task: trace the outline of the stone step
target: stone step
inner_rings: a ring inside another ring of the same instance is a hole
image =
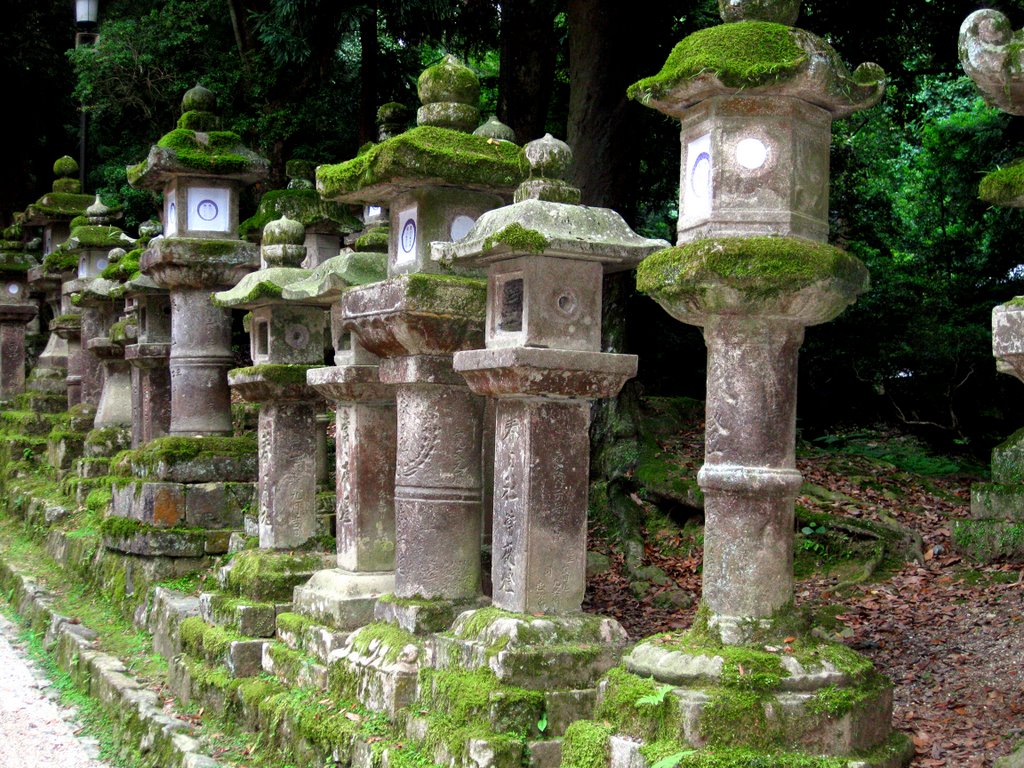
[[[373,712],[382,712],[393,718],[417,698],[418,690],[417,679],[420,668],[431,665],[433,653],[431,639],[416,636],[392,624],[377,622],[358,629],[349,636],[343,646],[330,654],[328,663],[331,692],[350,700],[354,700]]]
[[[159,528],[123,518],[109,517],[103,523],[103,544],[107,549],[125,554],[150,557],[192,558],[225,554],[232,530],[218,530]],[[117,524],[107,524],[117,520]]]
[[[292,612],[280,612],[276,619],[276,633],[277,639],[293,650],[302,652],[317,659],[323,664],[327,664],[330,653],[343,647],[351,633],[337,630],[322,624],[317,623],[305,616]]]
[[[278,613],[290,610],[290,604],[277,604],[269,602],[257,602],[235,597],[219,592],[204,592],[199,597],[200,614],[205,621],[248,637],[261,638],[274,638],[276,631],[276,621]]]
[[[974,561],[983,563],[1006,559],[1015,562],[1024,561],[1024,521],[984,520],[955,520],[952,525],[951,536],[952,548]]]
[[[46,412],[24,411],[6,411],[0,411],[0,429],[6,433],[37,437],[44,437],[52,431],[58,420],[55,414]]]
[[[328,666],[321,663],[316,659],[302,652],[291,649],[283,643],[271,641],[263,644],[262,661],[262,670],[289,686],[301,686],[314,688],[326,692],[329,687]]]
[[[251,677],[263,671],[262,660],[265,640],[246,637],[218,626],[209,624],[201,616],[188,618],[182,621],[179,627],[180,644],[183,654],[213,667],[222,667],[228,676],[234,678]]]
[[[234,554],[229,563],[217,571],[217,583],[225,593],[253,600],[282,603],[291,602],[294,587],[307,581],[317,571],[332,567],[336,561],[336,553],[314,552],[292,552],[271,550],[249,549]]]

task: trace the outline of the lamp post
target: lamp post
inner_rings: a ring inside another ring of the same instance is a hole
[[[99,0],[74,0],[76,25],[75,48],[85,45],[94,45],[98,38],[96,31],[98,18],[98,10]],[[85,160],[86,152],[87,115],[84,103],[80,106],[79,171],[81,188],[85,189],[86,164]]]

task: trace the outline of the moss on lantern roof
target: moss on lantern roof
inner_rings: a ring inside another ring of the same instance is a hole
[[[388,227],[380,226],[371,229],[357,239],[354,244],[354,250],[358,252],[387,252],[389,245],[390,232]]]
[[[78,254],[66,247],[66,242],[57,247],[43,258],[43,264],[44,270],[49,273],[61,273],[77,269],[79,259]]]
[[[506,245],[514,250],[532,253],[542,253],[550,244],[547,238],[538,231],[525,228],[521,224],[514,222],[498,232],[487,237],[483,244],[483,250],[488,251],[500,244]]]
[[[979,197],[984,201],[994,205],[1019,207],[1024,206],[1024,159],[1019,159],[1007,166],[996,170],[986,175],[979,184]]]
[[[419,311],[429,312],[433,311],[473,318],[484,318],[486,307],[487,280],[450,275],[442,275],[426,273],[411,273],[399,277],[406,285],[405,293]]]
[[[626,92],[630,99],[638,99],[649,93],[657,95],[663,93],[681,81],[708,73],[716,74],[725,84],[734,87],[753,86],[772,81],[793,73],[807,60],[807,53],[794,39],[790,27],[777,23],[754,21],[745,21],[706,28],[690,35],[676,45],[659,73],[633,84]]]
[[[263,229],[268,223],[285,216],[300,223],[305,227],[326,223],[334,225],[340,234],[357,231],[361,226],[360,221],[348,211],[345,206],[336,202],[323,199],[315,189],[286,189],[268,191],[262,198],[255,215],[240,223],[239,234],[243,239],[258,240]]]
[[[427,126],[420,126],[373,146],[364,153],[344,163],[320,166],[317,171],[317,187],[323,197],[348,202],[380,202],[388,189],[417,186],[425,182],[495,190],[515,187],[528,176],[529,167],[522,149],[510,143],[489,141],[485,138],[449,129]]]
[[[295,267],[271,267],[247,274],[232,288],[212,294],[212,302],[218,306],[228,308],[251,308],[255,305],[266,303],[262,300],[281,300],[282,290],[285,286],[303,279],[309,275],[309,270]]]
[[[35,203],[29,206],[30,217],[34,215],[53,218],[75,217],[83,214],[86,208],[94,202],[95,196],[91,195],[62,192],[51,192],[44,195]]]
[[[36,266],[36,262],[31,256],[22,250],[14,249],[4,249],[0,244],[0,272],[5,273],[25,273],[31,267]]]
[[[124,282],[135,278],[140,275],[140,267],[139,262],[144,249],[138,248],[127,253],[119,259],[110,263],[100,274],[100,277],[110,280],[120,281]]]
[[[338,296],[349,287],[384,281],[387,276],[387,254],[378,252],[344,252],[336,256],[328,259],[311,270],[306,278],[287,285],[282,292],[282,298],[287,301],[324,300],[313,303],[328,303]]]
[[[134,243],[132,238],[126,234],[118,227],[106,225],[84,225],[73,228],[67,243],[68,249],[81,248],[112,248]]]
[[[863,291],[867,286],[867,270],[857,258],[838,248],[826,244],[788,237],[757,236],[753,237],[728,237],[704,239],[660,251],[646,258],[637,268],[637,289],[643,293],[673,298],[700,292],[707,283],[718,282],[742,291],[747,295],[767,297],[803,288],[823,280],[835,280]]]
[[[204,175],[234,177],[247,177],[254,181],[266,175],[267,161],[244,146],[239,135],[230,131],[215,131],[205,132],[176,128],[165,135],[151,149],[147,159],[126,169],[129,184],[138,187],[161,188],[169,174],[190,171]]]

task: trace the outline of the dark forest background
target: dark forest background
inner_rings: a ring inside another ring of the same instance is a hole
[[[125,206],[129,231],[156,211],[153,197],[126,187],[124,167],[145,157],[149,146],[175,125],[183,92],[198,82],[216,92],[226,124],[274,163],[270,188],[284,186],[284,161],[297,158],[340,163],[376,136],[375,109],[390,100],[416,107],[416,76],[451,51],[477,71],[483,85],[483,113],[496,114],[525,142],[549,131],[574,146],[577,180],[587,204],[614,207],[641,233],[674,240],[679,153],[677,123],[624,98],[627,85],[658,70],[678,40],[719,20],[714,2],[632,3],[601,0],[370,0],[101,0],[98,44],[76,48],[72,0],[5,0],[5,41],[0,51],[0,82],[4,82],[4,173],[0,175],[0,225],[50,188],[53,161],[63,153],[77,157],[81,111],[86,112],[86,190]],[[836,321],[809,330],[801,358],[800,426],[805,436],[878,423],[901,425],[942,448],[982,454],[1024,423],[1021,383],[996,372],[990,342],[990,309],[1024,291],[1024,212],[989,207],[976,198],[981,175],[1024,154],[1024,121],[987,108],[958,64],[957,37],[960,24],[980,4],[953,0],[842,3],[808,0],[797,24],[827,38],[851,66],[875,60],[891,77],[883,103],[834,125],[831,209],[832,239],[864,260],[872,274],[872,290]],[[680,325],[621,280],[608,286],[606,303],[626,324],[609,328],[616,349],[640,354],[641,371],[635,388],[647,394],[703,397],[704,347],[698,330]],[[990,3],[1010,16],[1015,26],[1024,25],[1022,2]]]

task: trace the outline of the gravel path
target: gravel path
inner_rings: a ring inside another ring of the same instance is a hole
[[[20,649],[16,626],[0,615],[0,768],[110,768],[96,759],[98,748],[94,741],[75,736],[75,711],[60,705],[57,691]]]

